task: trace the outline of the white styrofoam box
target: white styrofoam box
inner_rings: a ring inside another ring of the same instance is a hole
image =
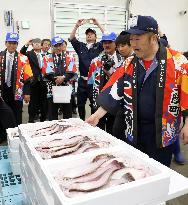
[[[31,140],[31,137],[37,129],[46,128],[44,127],[49,126],[55,123],[62,124],[64,124],[66,122],[75,124],[83,126],[80,130],[90,129],[93,127],[87,123],[86,123],[82,120],[78,118],[70,118],[68,119],[61,119],[64,121],[58,120],[50,121],[40,122],[24,124],[19,125],[18,127],[20,135],[20,140],[24,143],[29,140]],[[69,132],[76,133],[79,131],[77,130],[75,131],[69,131]],[[66,132],[65,132],[61,134],[64,134],[68,132]],[[44,136],[45,138],[45,135]]]
[[[39,153],[35,148],[36,147],[41,143],[46,143],[53,140],[54,139],[63,139],[63,137],[66,141],[66,138],[71,138],[69,137],[81,135],[90,137],[91,139],[95,139],[99,142],[102,141],[109,142],[110,144],[108,148],[107,146],[106,149],[107,149],[110,147],[119,146],[124,145],[125,143],[111,135],[104,131],[98,128],[94,128],[86,130],[85,130],[75,133],[66,133],[62,135],[63,134],[58,134],[51,136],[46,136],[44,140],[44,137],[40,137],[36,139],[32,139],[32,140],[27,142],[25,146],[28,146],[28,148],[31,152],[32,153],[30,157],[28,158],[32,159],[33,156],[35,161],[36,160],[40,158],[36,157],[38,155],[39,155],[41,159],[42,159]],[[98,148],[94,150],[91,150],[92,152],[97,150],[100,149],[105,149],[105,147],[103,148]],[[61,157],[68,157],[72,155],[70,155],[65,155]],[[41,160],[35,163],[41,163]],[[47,159],[50,160],[55,160],[53,159]],[[83,154],[85,153],[80,153]]]
[[[44,170],[46,169],[44,166],[45,162],[40,156],[34,148],[33,144],[36,144],[42,140],[43,141],[45,140],[41,138],[39,139],[38,137],[38,140],[34,140],[34,139],[29,142],[29,141],[26,143],[21,143],[20,149],[24,150],[25,156],[26,158],[27,156],[27,162],[29,163],[30,169],[32,169],[33,174],[35,177],[35,179],[38,178],[37,181],[45,187],[45,193],[49,193],[47,195],[49,196],[52,191],[51,187],[49,187],[49,182],[45,177]],[[128,150],[126,151],[128,152],[137,152],[139,156],[142,156],[142,158],[147,158],[149,157],[138,150],[137,150],[131,146],[117,139],[103,131],[98,128],[93,128],[93,130],[83,131],[82,134],[88,134],[88,131],[92,137],[92,135],[94,135],[99,137],[100,135],[103,136],[102,140],[110,140],[115,144],[113,145],[122,146],[122,149]],[[58,204],[62,204],[58,201],[60,200],[56,198],[55,197],[56,201],[54,204],[54,205]],[[74,158],[74,156],[66,156],[66,158],[70,158],[71,161],[71,157]],[[95,151],[91,151],[93,152],[97,154],[98,154],[99,150]],[[23,161],[25,160],[21,159],[21,163],[25,162]],[[83,155],[87,155],[87,153],[83,153]],[[59,160],[57,159],[53,159],[54,161]],[[72,136],[74,134],[68,134]],[[48,137],[49,140],[52,137]],[[55,195],[54,191],[52,195]],[[19,154],[22,155],[22,153]]]
[[[27,159],[30,169],[32,169],[37,177],[41,178],[42,175],[43,177],[43,171],[42,171],[43,169],[42,168],[44,164],[43,160],[37,155],[38,159],[35,161],[34,162],[34,157],[32,157],[31,150],[27,148],[29,147],[24,145],[27,145],[22,143],[21,143],[19,148],[20,158],[20,162],[22,166],[26,163],[25,162]],[[24,159],[25,161],[23,161],[23,157]],[[38,162],[40,163],[36,163],[36,161]]]
[[[11,164],[12,171],[15,175],[20,174],[20,159],[19,150],[15,151],[15,150],[14,148],[12,152],[12,148],[10,148],[8,152],[8,156],[10,161],[10,166]]]
[[[44,141],[44,138],[42,137],[41,137],[37,139],[34,139],[25,143],[21,143],[22,150],[23,149],[24,149],[28,159],[28,161],[31,167],[35,170],[37,170],[36,172],[39,177],[39,178],[43,178],[44,173],[41,165],[45,163],[46,160],[43,160],[40,155],[36,150],[34,147],[35,146],[39,144],[40,142]],[[94,128],[91,130],[87,130],[80,132],[77,133],[78,135],[81,134],[89,136],[94,136],[99,139],[110,141],[113,145],[114,146],[119,146],[123,144],[125,144],[124,143],[111,135],[98,128]],[[52,139],[53,136],[49,136],[50,137],[46,137],[45,140],[46,141]],[[66,136],[73,136],[76,135],[72,133],[68,134],[67,132]],[[59,137],[62,138],[62,135],[54,135],[55,137]],[[64,156],[66,157],[73,157],[73,155],[71,156]],[[48,159],[51,160],[57,160],[55,159]],[[94,151],[93,151],[91,152],[96,152]],[[103,149],[105,149],[104,147]],[[106,149],[108,149],[107,147]],[[98,148],[97,150],[99,150]],[[85,154],[84,152],[83,154]]]
[[[20,175],[21,171],[20,167],[20,163],[11,163],[11,168],[14,175]]]
[[[33,182],[32,176],[29,175],[26,171],[27,168],[25,167],[25,163],[21,163],[20,165],[21,169],[21,174],[22,184],[22,188],[25,196],[25,200],[29,203],[27,204],[32,204],[28,202],[31,197],[34,198],[33,192],[32,188],[33,190],[33,184],[32,180]]]
[[[20,124],[18,127],[18,129],[20,137],[20,141],[25,143],[29,138],[30,140],[30,138],[34,131],[38,130],[36,129],[45,128],[47,126],[49,126],[55,123],[56,122],[58,121],[56,120],[52,121],[38,122],[34,123]]]
[[[33,202],[32,202],[33,204],[48,205],[55,205],[53,197],[51,195],[51,191],[49,192],[47,192],[44,186],[45,185],[41,183],[41,180],[37,174],[37,170],[34,170],[33,167],[31,167],[28,159],[24,150],[20,145],[21,161],[21,175],[23,183],[25,194],[26,192],[27,197],[31,198]]]
[[[19,149],[16,151],[13,150],[12,152],[12,149],[9,149],[8,154],[8,156],[11,162],[18,163],[20,163],[20,160]]]
[[[26,196],[24,188],[23,190],[23,198],[22,205],[30,205],[30,204],[27,197]]]
[[[16,128],[10,128],[6,130],[7,134],[7,138],[9,149],[16,151],[20,150],[19,149],[19,145],[20,141],[19,136],[18,127],[14,127]]]
[[[39,178],[43,177],[44,174],[43,173],[42,165],[44,164],[46,160],[43,160],[36,150],[31,142],[31,140],[28,140],[28,141],[24,143],[20,143],[20,148],[25,151],[25,154],[27,157],[31,167],[35,170],[37,170],[36,172],[39,177]],[[40,137],[39,140],[40,142],[41,138],[43,139],[41,140],[49,139],[49,136],[45,137],[44,139],[44,137]],[[61,134],[60,136],[62,137],[68,134]],[[38,140],[39,139],[33,139],[32,142],[34,142]],[[20,153],[19,153],[20,155],[22,154]],[[72,134],[74,135],[73,132]],[[78,133],[80,133],[79,131]],[[70,155],[69,157],[71,157]]]
[[[46,190],[43,184],[41,183],[42,181],[38,175],[37,170],[34,170],[33,167],[30,166],[29,160],[26,154],[24,149],[20,146],[21,158],[21,164],[20,162],[21,169],[21,176],[25,186],[28,191],[29,196],[33,198],[37,198],[38,200],[42,198],[40,205],[50,205],[54,204],[53,201],[54,201],[52,196],[51,198],[51,189],[50,191]]]
[[[12,171],[14,174],[15,175],[16,175],[20,174],[21,170],[20,172],[20,157],[19,152],[10,152],[9,150],[8,154],[9,158]]]
[[[21,143],[21,145],[20,145],[25,152],[28,159],[28,161],[31,167],[35,170],[37,170],[36,172],[40,179],[42,180],[45,178],[44,175],[44,171],[43,166],[50,161],[58,162],[58,159],[63,158],[67,158],[71,160],[74,159],[75,155],[70,155],[58,158],[55,158],[47,160],[43,160],[39,154],[34,147],[36,145],[42,141],[40,140],[44,141],[44,139],[43,139],[39,138],[41,139],[29,141],[25,143]],[[91,130],[87,130],[77,133],[80,134],[87,134],[90,132],[91,137],[93,135],[94,135],[100,138],[100,137],[104,139],[102,140],[110,140],[114,145],[114,147],[109,148],[105,148],[97,149],[89,152],[92,152],[97,155],[99,153],[100,153],[102,149],[104,152],[110,150],[108,149],[114,150],[112,149],[117,149],[116,147],[120,147],[118,149],[122,149],[127,151],[125,152],[135,153],[144,159],[144,158],[148,158],[148,155],[145,154],[140,151],[116,138],[102,130],[98,128],[94,128]],[[89,153],[87,152],[83,153],[78,155],[86,155]],[[66,135],[72,136],[70,135],[76,135],[72,133]],[[52,137],[47,137],[47,139],[50,139]]]
[[[43,195],[42,190],[41,192],[42,188],[38,188],[38,182],[36,181],[34,182],[28,179],[32,176],[29,174],[29,178],[25,179],[24,176],[22,182],[23,189],[25,193],[25,197],[27,201],[30,201],[27,203],[34,205],[38,204],[43,205],[50,205],[47,201],[48,197]],[[27,176],[28,176],[28,175],[24,175]]]
[[[162,198],[164,199],[158,199],[157,201],[155,200],[148,201],[145,203],[141,205],[165,205],[167,204],[163,201],[166,199]]]
[[[62,139],[64,137],[70,137],[80,135],[84,135],[95,139],[101,141],[99,140],[104,141],[111,142],[111,143],[113,146],[118,145],[123,143],[125,143],[120,140],[116,138],[110,134],[101,129],[97,127],[93,127],[90,129],[82,130],[75,133],[72,132],[63,134],[56,134],[47,136],[44,138],[43,136],[31,139],[30,142],[31,143],[35,146],[36,146],[42,142],[47,142],[54,139]]]
[[[120,147],[114,148],[109,148],[108,152],[100,150],[97,154],[112,154],[118,157],[122,157],[127,160],[134,160],[135,163],[142,164],[150,168],[155,175],[142,179],[132,182],[128,183],[102,190],[89,193],[87,195],[75,197],[70,199],[65,196],[58,185],[53,176],[60,170],[69,169],[73,169],[78,166],[82,164],[88,163],[97,155],[91,152],[86,155],[73,156],[75,157],[71,159],[67,157],[55,160],[48,161],[43,167],[44,177],[40,178],[45,184],[46,190],[50,186],[52,189],[55,202],[55,205],[71,205],[75,204],[80,205],[89,205],[104,204],[113,205],[117,203],[117,200],[119,205],[129,204],[134,205],[138,205],[146,204],[146,202],[155,199],[159,199],[164,198],[167,196],[169,188],[169,181],[170,183],[169,175],[164,166],[154,160],[147,157],[144,158],[137,153],[133,153]]]

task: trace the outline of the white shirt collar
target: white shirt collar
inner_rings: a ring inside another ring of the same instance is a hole
[[[36,55],[40,55],[40,52],[38,52],[34,51]]]
[[[14,56],[15,52],[11,53],[7,50],[6,54],[9,56],[10,55]]]
[[[94,43],[87,43],[86,45],[88,49],[92,48]]]

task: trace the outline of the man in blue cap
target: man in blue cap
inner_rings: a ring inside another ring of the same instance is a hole
[[[130,43],[134,51],[135,55],[126,59],[124,65],[117,69],[105,86],[97,98],[97,102],[100,107],[94,114],[87,119],[88,124],[96,125],[99,121],[106,113],[116,114],[120,109],[124,108],[126,126],[124,140],[163,164],[170,167],[174,141],[179,137],[179,133],[181,118],[182,114],[185,119],[185,123],[181,131],[181,135],[184,143],[188,143],[188,66],[187,59],[180,53],[164,46],[160,44],[158,33],[158,25],[156,20],[150,16],[142,16],[138,15],[131,19],[130,29],[126,32],[130,33]]]
[[[44,57],[44,62],[42,70],[43,70],[43,74],[45,75],[48,80],[47,82],[48,92],[47,96],[48,98],[48,116],[49,120],[57,120],[58,118],[58,111],[59,107],[62,107],[63,115],[63,119],[67,119],[72,117],[72,107],[71,102],[69,103],[54,103],[53,100],[52,86],[59,85],[66,85],[71,83],[69,82],[77,77],[76,71],[77,71],[75,63],[75,58],[71,55],[68,53],[64,53],[64,44],[63,46],[64,41],[62,37],[58,36],[56,36],[52,38],[51,42],[53,51],[52,54]]]
[[[92,113],[96,111],[98,107],[97,103],[96,101],[97,97],[104,86],[108,81],[111,75],[115,72],[116,68],[120,66],[122,64],[123,60],[123,59],[120,54],[116,52],[116,45],[115,43],[117,35],[113,32],[112,32],[108,34],[104,34],[103,33],[101,42],[103,46],[104,51],[97,57],[92,60],[91,63],[89,70],[88,79],[88,84],[93,87],[92,88]],[[98,125],[101,129],[105,130],[109,133],[112,134],[112,130],[114,121],[114,116],[107,114],[102,118],[98,124]]]
[[[17,33],[14,33],[10,32],[12,33],[7,33],[5,43],[6,49],[0,53],[0,77],[1,75],[0,86],[1,96],[6,104],[12,109],[17,125],[21,124],[22,122],[22,116],[23,98],[26,103],[28,103],[30,99],[30,81],[33,75],[30,67],[29,62],[27,57],[17,52],[17,48],[18,44],[19,36]]]
[[[103,28],[95,18],[90,18],[92,19],[79,19],[77,22],[70,35],[69,41],[70,41],[74,49],[78,56],[79,60],[79,68],[80,78],[78,79],[77,98],[77,104],[78,108],[79,116],[82,120],[85,120],[85,113],[86,115],[85,107],[87,99],[89,98],[91,104],[92,98],[91,93],[91,89],[87,84],[89,67],[92,59],[96,57],[102,52],[103,48],[101,43],[100,42],[96,42],[97,38],[96,32],[93,28],[89,28],[85,31],[86,37],[86,43],[79,41],[76,37],[76,33],[78,28],[86,23],[89,23],[95,25],[100,29],[102,33],[104,33],[104,29]]]

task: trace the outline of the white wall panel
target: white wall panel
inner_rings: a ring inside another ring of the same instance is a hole
[[[29,21],[30,23],[30,29],[21,29],[20,27],[20,46],[22,46],[28,39],[33,38],[39,37],[40,38],[51,38],[50,7],[49,0],[0,0],[0,50],[4,49],[4,44],[6,32],[11,31],[12,31],[12,28],[9,28],[5,26],[4,21],[4,11],[7,10],[12,10],[13,12],[14,21],[18,21],[20,26],[20,21]],[[16,27],[15,26],[15,31],[17,31]]]
[[[188,50],[188,42],[187,37],[188,31],[188,0],[160,0],[156,1],[152,0],[132,0],[132,5],[131,9],[133,14],[148,15],[150,15],[156,18],[162,31],[167,35],[171,47],[177,50],[184,51]],[[186,10],[187,12],[185,15],[180,15],[179,12],[183,10]]]
[[[125,29],[126,21],[126,16],[125,3],[123,6],[119,6],[111,4],[111,1],[104,5],[99,1],[95,2],[85,1],[85,3],[74,3],[74,0],[69,2],[65,1],[53,0],[53,17],[54,15],[53,21],[54,35],[60,35],[66,40],[69,38],[70,34],[76,23],[78,19],[82,19],[96,18],[100,23],[106,30],[108,32],[114,32],[119,33]],[[98,40],[100,40],[102,35],[100,29],[96,26],[88,23],[78,27],[76,37],[81,41],[85,42],[85,33],[86,29],[90,27],[96,30],[97,34]],[[74,50],[69,42],[67,50],[74,51]],[[77,58],[75,51],[74,53]]]
[[[179,12],[183,10],[188,10],[188,0],[156,0],[158,1],[150,0],[132,0],[132,5],[131,9],[133,14],[151,15],[155,17],[158,21],[163,32],[167,34],[170,43],[172,47],[178,50],[183,51],[188,50],[188,44],[187,37],[188,29],[187,25],[188,19],[188,13],[185,15],[179,15]],[[26,20],[30,22],[30,29],[26,30],[20,29],[20,44],[23,45],[28,38],[38,37],[42,38],[47,37],[51,37],[51,31],[54,31],[51,28],[51,21],[49,3],[50,5],[50,0],[0,0],[0,49],[4,49],[4,41],[6,32],[11,30],[5,26],[4,21],[4,15],[3,17],[4,10],[13,10],[13,13],[15,21],[21,21]],[[108,5],[109,6],[125,8],[127,0],[94,0],[70,0],[74,3],[81,4],[92,4],[104,6]],[[64,26],[65,36],[67,39],[69,31],[70,32],[78,17],[75,13],[72,13],[70,20],[71,24],[67,26],[66,22],[63,22]],[[96,8],[93,12],[99,12],[98,17],[101,22],[104,18]],[[107,24],[107,29],[113,30],[114,29],[111,24],[110,20]],[[60,2],[67,3],[71,1],[64,0],[57,0]],[[57,28],[57,33],[63,33],[58,26]],[[115,16],[116,15],[112,14],[111,18],[112,22]],[[69,17],[69,13],[67,12],[63,14]],[[74,8],[70,7],[67,11],[69,11]],[[116,25],[118,28],[118,21],[116,21]],[[117,14],[117,20],[119,17]]]
[[[72,3],[83,4],[91,4],[100,5],[107,6],[105,5],[114,6],[122,6],[124,9],[126,2],[126,0],[94,0],[96,1],[90,0],[71,0]],[[63,0],[59,0],[55,2],[62,2],[64,3],[69,2],[71,1]]]
[[[100,5],[98,4],[91,3],[90,5],[88,1],[87,4],[78,3],[74,4],[73,1],[66,2],[64,1],[55,0],[53,1],[54,9],[54,34],[63,35],[63,38],[67,34],[63,28],[67,27],[67,31],[71,32],[77,20],[82,18],[87,19],[94,17],[106,28],[108,32],[114,31],[114,32],[118,33],[125,29],[126,14],[125,11],[125,5],[120,7],[121,6],[113,6],[110,4],[104,6],[103,4]],[[86,24],[78,28],[78,33],[77,37],[80,39],[85,37],[85,30],[89,27],[95,28],[97,32],[101,37],[101,33],[98,28],[98,27],[92,24]],[[72,27],[71,29],[69,28]]]

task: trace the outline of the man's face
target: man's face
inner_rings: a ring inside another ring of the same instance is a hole
[[[89,43],[95,43],[96,41],[96,35],[92,32],[88,32],[86,35],[86,42]]]
[[[33,43],[32,45],[34,50],[40,50],[41,48],[41,43]]]
[[[9,53],[13,53],[17,50],[18,44],[17,42],[9,42],[11,41],[7,42],[9,41],[5,42],[5,45]]]
[[[62,51],[65,52],[67,48],[67,44],[64,42],[63,44]]]
[[[56,54],[61,54],[63,50],[63,43],[59,43],[53,46],[53,52]]]
[[[153,47],[153,43],[156,42],[156,35],[151,33],[143,33],[145,34],[137,35],[131,34],[130,37],[130,42],[131,46],[137,57],[142,59],[146,59],[151,55],[151,51]]]
[[[42,47],[42,51],[44,52],[48,52],[51,46],[51,43],[48,41],[44,41]]]
[[[119,51],[120,55],[121,55],[125,58],[129,57],[132,53],[132,49],[131,46],[130,46],[127,44],[120,44],[118,45],[117,46],[117,50]]]
[[[115,42],[111,41],[103,41],[103,44],[104,52],[108,54],[113,55],[116,49],[116,45]]]

